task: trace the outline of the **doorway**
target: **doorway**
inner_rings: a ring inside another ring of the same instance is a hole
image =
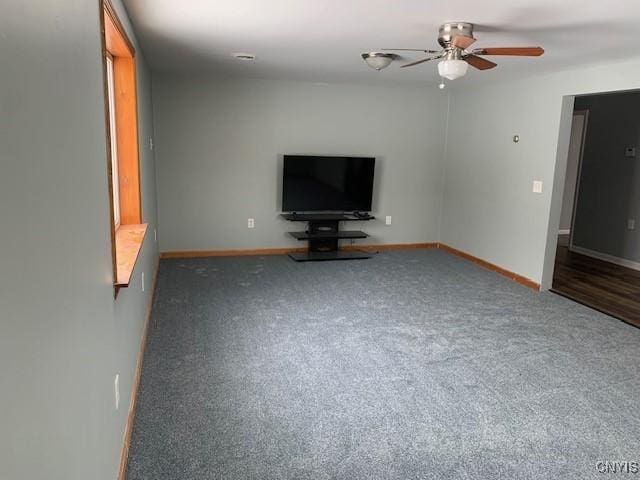
[[[623,92],[619,93],[576,97],[572,116],[559,226],[557,233],[555,263],[551,290],[634,325],[640,327],[640,236],[635,229],[635,219],[640,213],[640,169],[636,152],[640,145],[640,92]]]

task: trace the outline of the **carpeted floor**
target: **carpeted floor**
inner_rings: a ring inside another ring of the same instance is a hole
[[[640,462],[640,330],[551,293],[538,294],[440,250],[389,252],[364,261],[296,263],[284,256],[224,258],[162,261],[142,377],[128,469],[128,480],[231,479],[602,479],[603,462]]]

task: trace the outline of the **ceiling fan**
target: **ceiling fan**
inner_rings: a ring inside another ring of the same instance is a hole
[[[473,36],[474,24],[466,22],[448,22],[440,26],[439,30],[438,43],[442,46],[442,50],[408,49],[385,49],[381,52],[363,53],[362,57],[369,66],[377,70],[385,69],[392,61],[401,58],[398,54],[385,52],[409,51],[422,52],[433,55],[423,59],[400,66],[404,68],[414,66],[431,60],[444,59],[438,63],[438,71],[441,76],[450,80],[456,79],[465,75],[469,65],[480,70],[486,70],[496,67],[498,64],[481,57],[485,56],[501,55],[514,56],[540,56],[545,52],[540,46],[530,47],[505,47],[468,49],[476,40]]]

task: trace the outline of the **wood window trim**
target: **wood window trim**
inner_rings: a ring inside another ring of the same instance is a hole
[[[104,84],[107,151],[107,170],[110,210],[113,278],[116,296],[120,288],[128,287],[146,235],[147,225],[142,223],[138,130],[137,85],[135,55],[135,49],[109,0],[102,0],[100,16],[102,37],[103,80]],[[109,108],[107,66],[107,55],[113,60],[115,99],[116,135],[119,197],[120,225],[114,225],[114,188],[112,178],[111,129],[109,125]]]
[[[129,285],[132,273],[139,256],[148,226],[147,224],[132,224],[128,225],[121,225],[115,232],[117,256],[116,287],[123,288]]]

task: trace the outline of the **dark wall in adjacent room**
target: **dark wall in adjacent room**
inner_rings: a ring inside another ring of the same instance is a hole
[[[589,116],[578,193],[574,236],[573,241],[575,246],[640,263],[640,224],[634,229],[628,229],[628,220],[640,221],[640,127],[640,93],[626,93],[588,96],[576,98],[575,105],[576,110],[589,110]],[[635,157],[624,156],[626,147],[637,148]]]

